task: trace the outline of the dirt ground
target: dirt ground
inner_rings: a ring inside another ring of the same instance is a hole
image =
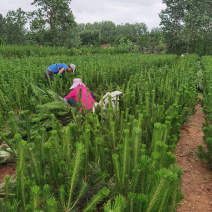
[[[10,165],[0,165],[0,183],[1,185],[4,181],[4,179],[6,175],[10,175],[11,177],[15,177],[16,175],[16,167],[13,163],[13,166],[12,164]]]
[[[212,174],[209,169],[206,163],[200,160],[197,156],[197,145],[201,145],[205,146],[204,144],[202,128],[202,124],[204,121],[204,115],[201,106],[197,104],[197,111],[182,128],[181,133],[181,137],[177,145],[175,150],[175,154],[177,157],[177,164],[183,167],[183,173],[182,178],[183,184],[182,191],[184,195],[182,202],[178,207],[177,212],[212,212]],[[7,175],[15,176],[15,165],[0,165],[0,184],[4,181],[4,177]]]
[[[200,105],[196,106],[197,111],[181,129],[181,137],[177,145],[175,150],[175,154],[177,157],[177,164],[183,167],[183,173],[182,178],[183,184],[182,191],[184,195],[182,202],[178,207],[177,212],[212,212],[212,174],[209,169],[206,163],[200,160],[197,156],[197,145],[201,145],[205,148],[203,137],[202,139],[203,134],[202,129],[202,124],[205,120],[204,119],[204,114]]]

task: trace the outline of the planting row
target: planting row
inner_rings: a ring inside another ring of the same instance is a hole
[[[212,124],[211,126],[212,120],[212,67],[212,57],[210,56],[203,56],[201,60],[202,73],[203,83],[203,88],[204,86],[203,92],[203,96],[202,101],[203,111],[205,114],[205,122],[203,125],[203,131],[204,135],[203,137],[206,145],[206,149],[202,149],[204,148],[202,146],[198,146],[199,153],[199,157],[204,160],[208,162],[210,170],[211,168],[212,170]]]

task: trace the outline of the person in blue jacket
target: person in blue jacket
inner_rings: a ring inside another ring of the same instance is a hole
[[[71,64],[67,66],[67,65],[62,63],[58,63],[56,64],[51,65],[44,71],[44,75],[46,79],[50,78],[50,81],[53,81],[54,77],[54,75],[58,75],[61,79],[64,76],[65,72],[73,72],[74,75],[75,71],[76,68],[74,64]]]

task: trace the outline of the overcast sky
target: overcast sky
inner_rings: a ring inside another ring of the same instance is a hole
[[[162,4],[162,0],[72,0],[70,7],[77,23],[91,23],[105,21],[111,21],[116,24],[123,24],[128,23],[132,24],[137,23],[145,23],[149,30],[155,27],[159,27],[160,19],[158,15],[162,9],[165,9],[165,4]],[[19,8],[27,12],[32,11],[38,9],[30,4],[34,1],[32,0],[0,0],[1,5],[0,8],[0,12],[5,18],[8,10],[16,10]]]

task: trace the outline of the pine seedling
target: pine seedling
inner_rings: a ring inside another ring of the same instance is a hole
[[[144,144],[141,145],[141,151],[140,149],[141,155],[142,156],[146,156],[147,152],[146,149],[146,145]]]
[[[140,193],[147,194],[149,191],[149,187],[151,183],[151,176],[154,169],[152,169],[152,158],[148,158],[150,157],[143,155],[145,156],[141,156],[140,163],[138,167],[141,171],[140,177],[141,176],[140,180],[138,181],[138,185],[140,185],[141,186],[136,188],[137,192],[135,193]],[[136,172],[133,174],[137,174]],[[136,176],[132,177],[135,178],[135,177]]]
[[[46,129],[43,128],[41,131],[41,142],[40,147],[41,145],[41,151],[40,151],[42,163],[43,164],[42,169],[42,173],[46,172],[45,171],[46,164],[45,155],[45,141],[47,140],[46,136],[47,138],[47,134]]]
[[[63,210],[64,212],[65,210],[65,188],[64,187],[66,186],[62,185],[60,187],[59,194],[59,198],[60,204]]]
[[[42,142],[42,138],[40,135],[35,137],[35,141],[34,144],[35,142],[36,154],[36,158],[39,162],[41,171],[41,173],[44,173],[43,168],[45,166],[45,162],[44,149],[44,144]]]
[[[210,169],[212,170],[212,139],[211,137],[207,137],[205,140],[205,143],[207,148],[206,152],[203,148],[202,145],[198,145],[198,157],[202,160],[206,160],[208,163]]]
[[[57,188],[59,188],[58,179],[57,181],[58,166],[59,164],[57,163],[58,159],[57,155],[53,152],[53,148],[51,143],[49,142],[47,142],[45,146],[47,155],[47,158],[49,162],[50,174],[50,175],[53,180],[54,184]]]
[[[26,110],[22,113],[24,113],[24,118],[26,123],[26,127],[27,141],[30,142],[31,141],[30,128],[29,112],[29,110]]]
[[[119,191],[121,194],[122,192],[122,184],[121,175],[122,177],[121,173],[121,169],[120,164],[118,159],[118,155],[117,154],[113,154],[112,156],[114,167],[115,175],[114,173],[115,186],[118,192]]]
[[[169,187],[165,188],[165,190],[163,194],[163,197],[160,204],[159,208],[158,209],[157,208],[158,212],[161,212],[169,210],[169,207],[167,207],[168,205],[168,201],[170,194],[172,190],[171,191],[171,186],[167,186]]]
[[[25,211],[26,209],[26,201],[25,197],[26,199],[25,194],[26,196],[25,192],[24,176],[23,171],[19,169],[17,169],[17,195],[16,195],[21,204],[22,210]]]
[[[24,175],[26,168],[25,149],[26,145],[26,141],[23,141],[23,139],[20,143],[18,153],[17,173],[17,191],[16,189],[17,194],[18,195],[16,195],[21,203],[22,208],[24,211],[26,206],[25,201],[25,188],[24,179]]]
[[[84,145],[80,143],[76,143],[76,151],[74,157],[74,158],[71,169],[70,170],[70,175],[69,173],[70,179],[70,186],[68,200],[66,210],[68,211],[70,209],[74,194],[74,190],[79,180],[80,180],[79,177],[83,160],[84,146]]]
[[[141,212],[145,203],[147,198],[146,197],[144,194],[140,194],[130,193],[129,194],[127,197],[127,205],[125,211],[134,212],[134,211]]]
[[[120,116],[119,100],[117,99],[119,98],[117,94],[116,99],[115,113],[115,121],[116,125],[115,125],[118,129],[119,124]]]
[[[39,161],[40,158],[36,156],[34,152],[36,151],[35,144],[33,143],[31,143],[29,144],[28,145],[29,156],[30,160],[31,174],[34,173],[35,179],[38,185],[41,187],[41,179],[40,177],[42,176],[41,167],[42,166],[38,165],[42,163]]]
[[[8,124],[10,128],[13,135],[17,134],[18,132],[18,127],[16,122],[15,119],[14,115],[12,111],[11,111],[7,114],[9,114],[9,117]]]
[[[137,168],[134,170],[133,170],[132,174],[132,178],[130,190],[132,193],[136,193],[137,187],[138,189],[138,184],[140,180],[141,170]]]
[[[41,192],[39,186],[36,186],[36,185],[32,187],[31,192],[31,199],[30,203],[31,201],[32,210],[35,211],[39,210],[40,206],[40,194]]]
[[[122,169],[122,181],[121,179],[122,185],[125,191],[127,191],[128,187],[128,183],[130,183],[126,180],[126,176],[129,176],[130,172],[130,156],[129,158],[130,153],[129,150],[130,152],[129,145],[129,130],[124,130],[124,140],[123,151],[120,157],[120,158],[122,162],[121,161]]]
[[[105,144],[104,140],[100,137],[96,139],[96,142],[98,146],[99,155],[100,167],[102,171],[105,171],[106,169],[106,155]]]
[[[5,99],[8,97],[4,96],[2,89],[0,89],[0,98],[1,106],[3,109],[3,111],[9,111],[7,102],[9,102]]]
[[[18,159],[17,170],[21,170],[21,171],[25,172],[26,166],[25,168],[26,164],[25,151],[25,149],[27,144],[25,143],[27,142],[22,140],[19,145],[18,154]]]
[[[1,128],[5,125],[4,114],[3,116],[4,113],[2,108],[0,108],[0,128]]]
[[[115,130],[115,122],[113,121],[111,121],[110,126],[109,136],[110,140],[109,138],[110,144],[109,145],[112,151],[112,153],[115,153],[116,151],[117,146],[116,143],[116,138],[117,136]]]
[[[50,132],[51,136],[51,141],[53,145],[54,149],[56,155],[58,156],[60,162],[62,159],[62,151],[60,143],[60,139],[58,135],[58,132],[55,130],[53,130]]]
[[[67,161],[68,169],[70,168],[71,159],[71,155],[69,154],[71,154],[72,144],[73,146],[72,142],[73,140],[71,138],[71,131],[69,126],[65,127],[63,127],[62,142],[62,160]]]
[[[157,202],[156,199],[159,198],[159,195],[161,191],[163,186],[164,186],[165,182],[165,178],[166,180],[165,176],[164,178],[162,178],[156,190],[154,195],[151,200],[148,206],[146,211],[148,212],[156,210],[154,208],[154,204]]]
[[[57,129],[56,122],[56,118],[54,114],[50,114],[51,120],[51,125],[53,130],[56,130]]]
[[[155,104],[155,90],[152,90],[151,95],[151,114],[153,117],[153,113]]]
[[[167,152],[165,156],[165,158],[163,166],[167,168],[176,163],[176,156],[171,152]]]
[[[151,143],[153,128],[154,124],[151,122],[151,118],[150,113],[149,115],[145,109],[143,112],[144,116],[143,117],[143,134],[144,142],[146,145],[150,145]]]
[[[98,166],[99,158],[100,158],[99,153],[99,143],[101,145],[102,144],[101,141],[101,137],[99,137],[95,139],[94,152],[94,158],[95,156],[94,160],[95,164],[95,168],[99,167]],[[101,150],[101,147],[100,148]]]
[[[43,193],[43,198],[44,206],[47,207],[47,203],[49,199],[51,196],[50,185],[47,184],[43,186],[43,190],[42,195]]]
[[[87,182],[87,177],[88,167],[90,152],[91,141],[90,140],[90,129],[88,129],[88,126],[87,126],[84,133],[84,141],[85,153],[84,168],[85,173],[84,174],[85,178],[85,182]]]
[[[94,195],[87,205],[83,208],[82,212],[87,212],[94,211],[96,209],[96,205],[99,203],[109,195],[110,191],[108,188],[105,187],[103,188],[95,195]]]
[[[150,109],[149,106],[150,97],[150,93],[145,93],[145,97],[146,107],[147,114],[149,114],[150,111],[148,110]]]
[[[121,111],[120,122],[120,131],[123,132],[125,122],[124,124],[124,118],[125,112],[123,111]]]
[[[116,187],[120,194],[126,195],[126,192],[128,191],[129,177],[130,171],[129,148],[129,130],[124,130],[125,136],[124,142],[123,149],[121,152],[120,159],[121,162],[119,162],[118,157],[118,155],[114,154],[113,156],[113,160],[115,172],[114,176],[115,182]]]
[[[126,108],[125,111],[125,119],[127,122],[129,113],[129,108]]]
[[[114,201],[108,200],[109,201],[105,204],[104,205],[104,212],[119,212],[124,211],[124,210],[126,207],[125,199],[124,196],[120,195],[119,195],[117,196],[116,196]]]
[[[147,196],[143,194],[138,194],[137,197],[137,204],[138,206],[137,205],[138,209],[137,211],[139,212],[142,212],[145,207],[147,203]]]
[[[162,134],[162,127],[160,123],[156,123],[155,122],[154,127],[153,135],[150,147],[150,153],[152,152],[156,152],[157,150],[157,145],[160,140],[161,142]]]
[[[31,108],[30,109],[29,95],[29,85],[24,85],[25,90],[24,91],[23,96],[25,100],[26,104],[26,108],[30,110]]]
[[[18,207],[19,207],[19,202],[17,200],[13,200],[13,202],[12,203],[8,202],[6,203],[6,207],[4,209],[6,209],[6,212],[16,212],[20,211]],[[0,211],[4,211],[2,207],[2,210]],[[1,210],[1,206],[0,208]]]
[[[4,200],[0,199],[0,211],[3,211],[4,206],[3,201]]]
[[[132,158],[132,166],[135,167],[136,167],[136,166],[138,162],[139,153],[141,148],[141,142],[142,130],[141,128],[143,115],[140,115],[138,120],[135,119],[133,124],[132,141],[132,154],[131,152]]]
[[[15,96],[16,100],[15,100],[17,108],[19,111],[20,113],[22,110],[21,97],[22,91],[20,90],[22,90],[20,86],[21,83],[16,83],[16,89],[14,90],[15,94]]]
[[[174,178],[170,184],[171,186],[172,192],[170,192],[171,196],[169,200],[169,203],[170,207],[169,207],[171,211],[175,211],[177,206],[182,199],[183,198],[183,194],[181,193],[182,183],[182,179],[181,177],[183,172],[182,167],[177,167],[173,165],[172,166],[171,164],[170,169],[175,175],[176,177],[177,175],[177,179]]]
[[[130,105],[131,111],[134,110],[135,106],[136,102],[135,104],[136,100],[136,93],[135,95],[136,91],[135,92],[136,88],[136,85],[134,85],[132,89],[134,90],[131,92],[131,101],[130,99],[131,103]],[[134,113],[134,112],[133,111],[133,113]]]
[[[164,169],[162,169],[158,171],[155,176],[155,185],[152,186],[152,190],[150,194],[149,204],[146,211],[150,212],[151,211],[159,211],[157,210],[166,211],[167,209],[167,204],[163,204],[166,200],[168,193],[167,188],[168,189],[174,185],[172,184],[176,181],[177,177],[178,176],[171,171]],[[171,195],[172,193],[171,191],[169,194]],[[169,210],[172,211],[174,210]]]
[[[166,144],[170,144],[168,143],[170,136],[171,126],[170,121],[166,120],[165,119],[165,124],[163,126],[164,131],[163,129],[163,135],[162,139],[165,143]]]
[[[76,199],[71,208],[70,207],[70,212],[73,208],[74,210],[75,205],[76,206],[83,196],[86,190],[88,185],[85,183],[84,182],[79,190],[78,194],[75,199]]]
[[[10,190],[9,192],[10,186],[10,175],[6,175],[5,178],[5,188],[4,186],[5,190],[5,202],[9,202],[9,198],[10,192],[9,194]]]
[[[58,212],[57,202],[55,198],[53,196],[51,199],[50,197],[47,201],[47,210],[45,211],[50,212]]]

